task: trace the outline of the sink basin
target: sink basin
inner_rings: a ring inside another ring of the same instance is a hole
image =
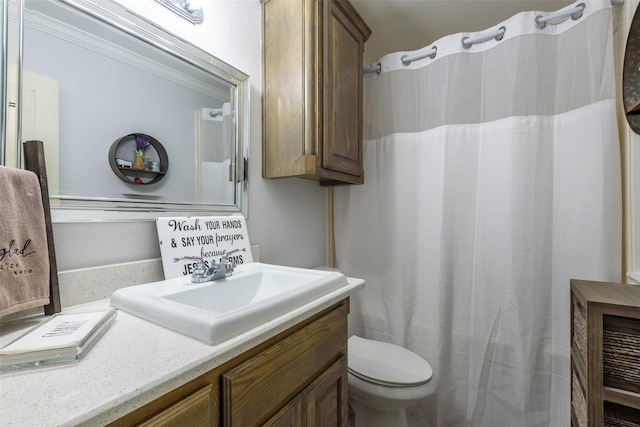
[[[219,280],[202,283],[192,283],[188,276],[119,289],[111,295],[111,305],[162,326],[211,344],[218,344],[290,311],[347,284],[347,278],[340,272],[279,266],[254,262],[238,266],[232,276]]]

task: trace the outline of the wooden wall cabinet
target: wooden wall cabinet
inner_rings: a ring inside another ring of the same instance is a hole
[[[263,178],[298,177],[317,180],[323,185],[346,184],[360,184],[364,183],[362,114],[363,92],[363,58],[364,44],[372,32],[350,3],[345,0],[262,0],[263,60]]]
[[[573,280],[571,284],[571,420],[572,426],[581,427],[605,426],[640,427],[640,286]]]
[[[292,328],[118,420],[111,426],[240,426],[244,427],[261,425],[274,426],[327,426],[346,427],[348,420],[347,367],[347,325],[348,299]]]

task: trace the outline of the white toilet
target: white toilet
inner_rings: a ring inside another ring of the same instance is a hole
[[[420,356],[404,348],[388,343],[366,339],[353,335],[348,339],[348,375],[349,403],[355,414],[355,427],[407,427],[405,408],[427,397],[435,391],[435,384],[431,382],[433,372],[431,366]]]

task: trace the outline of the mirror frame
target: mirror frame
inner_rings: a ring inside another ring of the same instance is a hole
[[[8,61],[7,41],[9,32],[8,27],[8,19],[9,1],[3,1],[0,12],[0,103],[0,115],[2,122],[0,125],[0,165],[5,165],[6,147],[6,115],[5,111],[7,106],[8,97],[7,96],[7,88],[6,65]]]
[[[57,0],[68,6],[170,55],[228,82],[236,88],[235,95],[236,147],[235,158],[231,159],[234,173],[235,189],[235,204],[213,204],[113,200],[108,198],[94,197],[90,198],[61,195],[52,199],[52,222],[127,222],[145,220],[153,220],[159,216],[178,216],[201,215],[208,213],[230,213],[241,212],[248,218],[248,187],[250,84],[250,79],[248,75],[179,37],[167,31],[148,19],[129,10],[119,3],[111,0]],[[5,144],[16,144],[18,154],[22,151],[19,128],[16,141],[9,141],[3,137]],[[5,63],[3,62],[2,84],[6,87]],[[25,10],[24,0],[17,0],[20,10]],[[2,135],[5,136],[7,119],[2,122]],[[6,14],[3,18],[3,29],[8,27],[8,20]],[[21,103],[17,107],[18,124],[20,123]],[[20,79],[22,72],[22,56],[18,63]],[[24,14],[23,12],[19,22],[22,33]],[[22,34],[16,42],[22,45]],[[22,164],[20,154],[17,164]],[[6,164],[7,159],[3,159],[2,164]],[[2,151],[7,148],[3,144]]]

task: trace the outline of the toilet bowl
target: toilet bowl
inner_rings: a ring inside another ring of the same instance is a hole
[[[435,391],[435,384],[431,381],[433,374],[431,366],[418,355],[404,348],[388,343],[366,339],[353,335],[348,339],[348,373],[349,403],[355,414],[355,427],[407,427],[405,408],[427,397]]]

